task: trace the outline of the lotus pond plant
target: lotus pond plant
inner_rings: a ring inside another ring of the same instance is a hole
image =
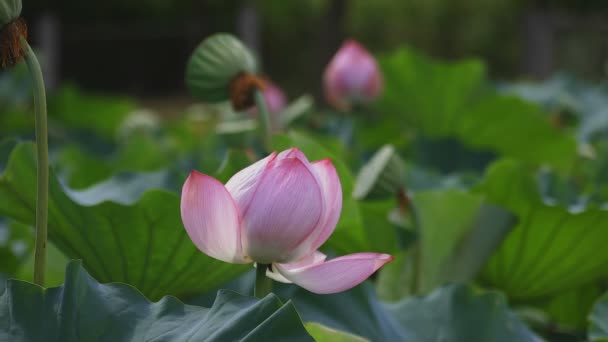
[[[235,174],[225,185],[212,177],[193,171],[183,186],[181,202],[181,214],[184,225],[192,241],[203,253],[222,261],[241,264],[255,262],[258,270],[258,286],[264,275],[281,282],[294,283],[314,293],[324,294],[340,292],[356,286],[393,258],[389,254],[371,253],[356,253],[329,260],[318,249],[331,235],[338,221],[342,207],[342,190],[338,175],[331,161],[326,159],[311,163],[299,149],[292,148],[279,153],[274,153]],[[262,296],[266,295],[256,290],[256,295]]]
[[[0,141],[0,264],[0,293],[0,341],[147,341],[153,339],[180,341],[368,340],[373,341],[540,341],[525,323],[549,340],[579,341],[589,322],[589,341],[603,341],[608,337],[606,289],[608,254],[598,246],[608,244],[606,203],[597,189],[605,193],[605,158],[597,152],[598,163],[576,157],[575,131],[553,128],[535,105],[495,92],[485,80],[480,62],[441,63],[404,48],[377,60],[354,39],[345,42],[328,65],[323,80],[327,100],[336,110],[353,111],[349,116],[314,107],[312,97],[303,96],[288,104],[284,92],[269,79],[256,55],[231,34],[215,34],[206,38],[194,51],[186,69],[186,82],[199,107],[169,120],[106,97],[95,101],[72,92],[50,94],[49,109],[57,129],[52,131],[51,168],[47,165],[45,92],[39,66],[28,43],[19,0],[0,0],[0,69],[25,60],[32,76],[37,144]],[[67,107],[90,123],[87,128],[114,121],[90,137],[80,133],[81,126],[53,116]],[[25,260],[7,261],[22,241],[34,245],[33,225],[36,229],[33,284],[26,281],[32,267]],[[46,222],[50,230],[48,273],[45,282]],[[364,117],[365,106],[374,100],[374,117]],[[252,272],[255,276],[254,297],[249,296]],[[507,298],[519,307],[515,312],[507,307]],[[444,165],[443,160],[458,159],[458,165]],[[274,281],[296,285],[273,288]],[[65,275],[57,272],[71,258]],[[116,114],[123,122],[98,113]],[[377,278],[358,286],[377,272]]]

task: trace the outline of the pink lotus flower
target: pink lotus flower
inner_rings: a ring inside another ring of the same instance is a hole
[[[348,110],[353,103],[369,102],[377,97],[382,90],[383,85],[382,76],[377,63],[373,56],[363,47],[357,42],[353,40],[347,40],[338,51],[325,69],[324,80],[325,95],[327,100],[331,105],[340,110]]]
[[[300,150],[294,148],[278,153],[274,153],[235,174],[225,185],[212,177],[193,171],[184,184],[181,201],[181,216],[187,232],[194,244],[204,253],[214,258],[231,263],[249,263],[272,264],[267,276],[278,281],[294,283],[312,292],[323,294],[340,292],[351,288],[362,282],[382,266],[393,259],[390,255],[373,253],[356,253],[326,261],[326,256],[317,250],[331,235],[338,221],[342,205],[342,189],[336,170],[328,159],[310,163]]]

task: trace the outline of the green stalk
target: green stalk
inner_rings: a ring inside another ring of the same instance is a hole
[[[258,262],[256,269],[256,276],[254,292],[254,296],[258,298],[263,298],[267,295],[272,292],[272,280],[266,276],[266,272],[270,265],[268,264],[259,264]]]
[[[36,220],[35,255],[34,268],[34,283],[44,287],[46,267],[47,232],[48,210],[48,174],[49,170],[48,159],[48,144],[47,121],[46,99],[44,82],[40,65],[31,47],[25,39],[21,36],[20,40],[22,46],[25,51],[25,59],[33,84],[33,91],[35,115],[35,130],[37,154],[37,187]]]
[[[254,95],[256,105],[260,118],[261,127],[263,142],[264,140],[264,145],[267,150],[270,148],[271,138],[270,115],[267,108],[266,102],[263,95],[262,91],[256,89]]]
[[[411,258],[412,276],[410,280],[410,295],[415,295],[419,294],[420,289],[421,263],[422,261],[420,235],[421,229],[417,211],[413,203],[410,203],[410,209],[409,211],[411,219],[412,224],[415,230],[418,235],[418,241],[416,241],[416,245],[412,248],[411,253]]]

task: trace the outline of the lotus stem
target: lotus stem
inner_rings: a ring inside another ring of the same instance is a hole
[[[41,67],[32,49],[24,37],[19,38],[22,46],[25,51],[25,59],[33,85],[33,92],[35,116],[35,132],[37,155],[37,186],[36,219],[35,254],[34,269],[34,283],[41,286],[44,286],[45,275],[46,271],[46,260],[48,213],[48,180],[49,176],[48,149],[47,114],[45,89]]]
[[[421,285],[420,283],[422,255],[422,247],[420,237],[421,228],[419,219],[417,209],[413,203],[410,203],[410,209],[409,211],[411,220],[413,227],[417,233],[418,237],[416,244],[412,249],[411,253],[412,271],[412,275],[410,285],[410,294],[415,295],[419,294]]]
[[[255,297],[262,299],[272,291],[272,280],[266,276],[267,269],[271,266],[268,264],[259,264],[258,262],[256,269],[256,276],[254,292]]]
[[[271,139],[270,116],[263,94],[261,90],[258,89],[254,91],[254,96],[256,105],[260,118],[261,127],[263,142],[264,140],[264,145],[267,150],[270,148]]]

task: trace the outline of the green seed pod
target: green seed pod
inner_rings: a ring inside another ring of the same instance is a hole
[[[22,48],[20,40],[22,37],[27,40],[27,26],[24,20],[20,16],[22,5],[21,0],[0,0],[0,70],[12,67],[20,62],[25,57],[25,50]]]
[[[234,87],[233,81],[241,75],[254,75],[257,69],[257,65],[256,60],[250,50],[243,45],[237,38],[232,35],[224,33],[219,33],[211,36],[204,40],[194,51],[187,65],[186,74],[186,82],[192,94],[201,101],[214,103],[225,101],[236,95],[230,93]]]
[[[398,155],[392,145],[385,145],[373,155],[371,159],[363,166],[358,175],[353,193],[353,197],[359,200],[374,199],[382,199],[396,196],[405,186],[405,163]]]
[[[0,29],[4,28],[4,26],[16,19],[20,16],[22,9],[22,4],[21,0],[0,0]]]

